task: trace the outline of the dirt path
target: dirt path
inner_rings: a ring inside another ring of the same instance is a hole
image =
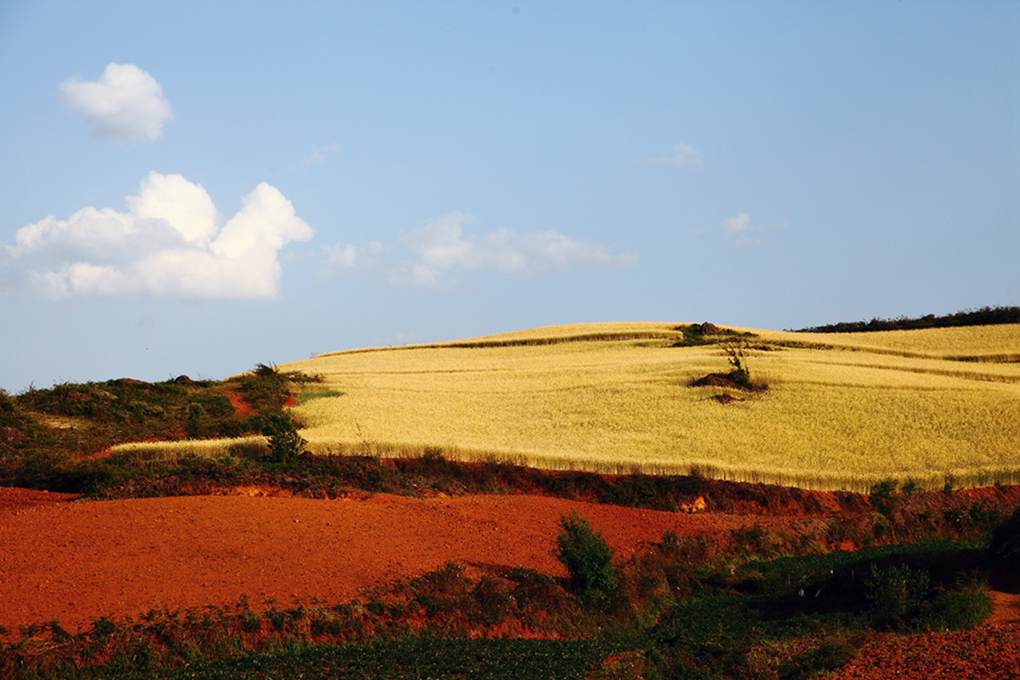
[[[563,572],[551,553],[561,515],[576,511],[588,519],[624,557],[671,529],[680,534],[717,533],[763,519],[710,513],[687,515],[531,496],[469,496],[445,499],[423,499],[378,495],[362,500],[318,500],[297,498],[183,497],[39,505],[0,517],[0,625],[12,628],[24,623],[55,619],[74,629],[102,615],[138,615],[152,608],[175,608],[232,603],[245,594],[257,605],[270,598],[282,604],[314,598],[339,602],[357,596],[365,587],[421,573],[453,560],[532,567],[556,575]]]

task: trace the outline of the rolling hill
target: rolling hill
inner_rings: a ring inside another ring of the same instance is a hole
[[[962,485],[1016,480],[1020,468],[1020,324],[863,333],[800,333],[739,328],[702,338],[694,326],[635,322],[555,326],[442,343],[328,353],[280,367],[322,375],[326,381],[303,394],[293,412],[306,424],[303,434],[316,452],[415,455],[437,448],[450,458],[514,460],[536,466],[611,472],[698,473],[746,481],[764,481],[818,488],[864,488],[883,478],[914,479],[926,486],[941,486],[948,475]],[[726,343],[741,343],[752,378],[769,386],[765,391],[748,392],[723,386],[691,387],[690,382],[708,374],[729,371]]]

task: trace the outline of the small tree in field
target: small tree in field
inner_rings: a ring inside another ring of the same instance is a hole
[[[269,414],[262,418],[261,432],[269,439],[270,461],[280,463],[291,463],[302,453],[304,446],[308,443],[299,434],[293,420],[289,414],[285,412]]]
[[[750,390],[753,386],[750,379],[750,374],[743,346],[735,343],[729,343],[724,349],[727,355],[731,370],[728,375],[735,383]]]
[[[587,520],[573,513],[569,516],[561,518],[561,531],[558,537],[556,557],[564,564],[570,574],[571,586],[578,595],[585,606],[594,609],[609,609],[615,602],[618,586],[618,577],[612,562],[613,554],[602,535],[595,531]]]

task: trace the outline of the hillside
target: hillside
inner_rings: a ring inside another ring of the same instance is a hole
[[[329,353],[281,367],[322,375],[327,381],[302,397],[294,412],[307,426],[302,433],[320,452],[370,451],[384,455],[412,455],[434,446],[453,457],[517,459],[538,466],[608,471],[687,472],[693,468],[713,476],[818,487],[863,488],[883,478],[914,478],[930,486],[941,486],[947,474],[969,484],[1011,479],[1020,468],[1016,443],[1020,433],[1020,325],[834,334],[737,329],[755,336],[743,338],[752,378],[768,383],[767,391],[749,393],[717,387],[689,387],[689,383],[705,374],[728,371],[723,335],[706,339],[711,344],[680,346],[685,337],[675,324],[638,322],[557,326],[438,344]],[[717,398],[726,392],[736,400],[724,404]]]

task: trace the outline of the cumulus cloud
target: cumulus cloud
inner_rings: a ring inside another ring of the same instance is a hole
[[[164,124],[172,119],[172,110],[159,82],[148,73],[134,64],[109,63],[97,81],[67,80],[59,86],[59,92],[66,107],[84,115],[97,137],[126,140],[136,139],[154,141],[161,136]]]
[[[579,267],[626,266],[636,262],[636,255],[615,253],[604,244],[574,240],[556,231],[518,232],[506,229],[497,229],[473,238],[464,235],[464,226],[471,218],[465,213],[453,212],[438,217],[420,229],[406,234],[401,240],[401,245],[412,256],[398,265],[393,278],[398,282],[424,286],[436,286],[448,274],[456,272],[491,271],[522,274],[562,270]]]
[[[675,144],[666,155],[655,157],[648,159],[649,163],[655,165],[663,165],[680,168],[685,167],[700,168],[703,164],[703,157],[701,153],[693,147],[687,144]]]
[[[273,297],[277,294],[281,270],[277,253],[290,242],[310,240],[314,230],[297,216],[291,203],[278,189],[263,181],[244,198],[241,209],[221,226],[216,208],[205,189],[180,175],[151,172],[140,184],[138,193],[126,198],[127,210],[85,207],[63,220],[51,215],[16,231],[14,243],[0,247],[13,266],[20,268],[37,291],[54,298],[88,295],[146,294],[228,299]]]

